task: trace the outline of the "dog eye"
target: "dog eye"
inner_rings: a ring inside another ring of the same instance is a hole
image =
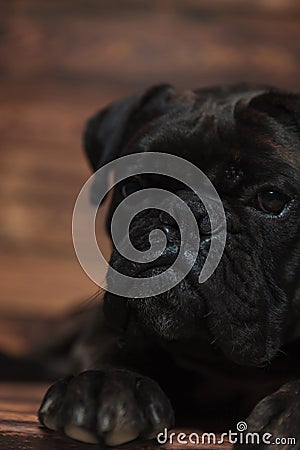
[[[271,214],[279,215],[284,209],[286,205],[289,201],[289,197],[284,194],[275,191],[269,190],[258,193],[257,198],[258,205],[259,209],[266,213]]]
[[[140,180],[136,178],[129,179],[122,187],[122,194],[124,198],[127,197],[133,193],[143,188],[142,184]]]

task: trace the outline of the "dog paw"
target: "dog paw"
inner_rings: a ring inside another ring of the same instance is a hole
[[[255,444],[251,448],[267,450],[276,448],[278,450],[300,450],[300,381],[294,381],[284,385],[277,391],[273,394],[263,399],[254,409],[246,421],[248,427],[246,433],[258,433],[259,437],[259,443],[254,439]],[[235,449],[245,449],[249,448],[250,436],[247,444],[235,446]]]
[[[168,399],[155,381],[131,372],[123,370],[116,370],[111,372],[90,371],[84,372],[75,377],[69,377],[57,382],[50,387],[45,395],[38,413],[40,423],[49,429],[60,431],[72,438],[86,443],[96,443],[103,441],[110,446],[120,445],[139,438],[144,439],[152,439],[165,428],[172,426],[174,420],[172,407]]]

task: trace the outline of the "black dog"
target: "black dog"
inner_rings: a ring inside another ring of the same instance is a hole
[[[133,191],[147,187],[162,187],[176,193],[190,206],[205,237],[201,242],[198,258],[192,270],[182,282],[166,293],[150,298],[139,299],[121,298],[106,292],[103,306],[88,325],[85,337],[80,343],[81,370],[93,369],[56,383],[48,390],[39,412],[39,420],[48,428],[62,431],[73,438],[89,442],[104,441],[111,446],[142,438],[153,438],[166,427],[172,427],[174,419],[173,407],[179,423],[192,423],[196,416],[202,429],[211,415],[215,429],[236,424],[253,410],[248,419],[248,431],[272,433],[273,437],[295,437],[299,443],[284,447],[300,449],[300,361],[297,340],[300,336],[299,314],[300,296],[299,259],[300,255],[299,220],[300,172],[300,95],[288,93],[264,86],[239,85],[223,88],[202,89],[178,93],[171,86],[161,85],[110,106],[91,119],[85,134],[85,149],[94,171],[122,155],[140,152],[156,151],[181,156],[199,167],[211,180],[223,202],[227,221],[227,242],[221,261],[212,277],[202,285],[196,283],[210,243],[207,220],[200,202],[192,192],[168,178],[146,175],[129,179],[115,187],[107,223],[109,231],[112,216],[118,204]],[[155,228],[160,228],[166,233],[170,258],[167,265],[176,257],[181,241],[176,224],[170,216],[152,209],[137,215],[131,233],[132,243],[141,250],[148,248],[148,234]],[[110,262],[111,266],[130,276],[140,276],[140,267],[130,264],[114,249]],[[147,266],[146,278],[167,268],[156,262]]]

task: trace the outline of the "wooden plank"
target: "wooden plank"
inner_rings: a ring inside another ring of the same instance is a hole
[[[94,2],[85,11],[79,2],[81,14],[65,0],[57,10],[40,2],[15,2],[7,14],[7,21],[3,29],[0,50],[2,54],[1,69],[3,77],[65,80],[71,83],[80,80],[95,83],[113,83],[123,85],[139,86],[168,80],[179,85],[185,84],[199,86],[209,83],[232,82],[243,79],[251,81],[267,81],[274,84],[299,87],[299,19],[293,8],[288,16],[282,16],[283,2],[278,0],[273,3],[265,1],[255,3],[278,13],[265,15],[247,2],[246,10],[229,1],[229,11],[235,10],[235,14],[226,13],[226,2],[205,3],[206,14],[198,12],[195,2],[190,3],[193,7],[188,15],[184,2],[176,2],[179,6],[174,12],[170,2],[164,6],[141,11],[137,14],[130,9],[128,13],[122,15],[111,7],[112,15],[105,14],[107,2],[98,7]],[[296,2],[287,3],[295,8]]]
[[[31,82],[18,85],[11,81],[2,86],[0,97],[0,132],[1,136],[0,169],[0,192],[4,194],[1,199],[2,217],[2,225],[0,231],[0,262],[2,269],[1,296],[1,311],[18,315],[27,314],[53,314],[61,312],[95,293],[97,288],[83,272],[75,256],[71,236],[71,222],[72,212],[76,197],[84,182],[91,173],[89,169],[82,150],[81,135],[84,122],[98,106],[100,102],[106,103],[113,94],[110,89],[96,97],[94,89],[87,88],[77,95],[74,87],[41,83],[37,85]],[[101,235],[101,248],[108,258],[110,251],[110,243],[104,233],[105,207],[100,210],[97,226]],[[7,338],[4,345],[10,345]]]
[[[26,256],[16,252],[2,252],[0,257],[1,273],[1,315],[9,314],[18,317],[32,315],[38,324],[39,317],[62,314],[68,309],[75,308],[97,292],[98,287],[85,275],[75,257],[69,260],[47,255]]]

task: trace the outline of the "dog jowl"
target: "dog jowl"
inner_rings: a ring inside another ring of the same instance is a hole
[[[248,424],[253,431],[297,438],[299,443],[289,448],[300,448],[299,338],[300,334],[299,312],[300,294],[299,262],[300,250],[299,226],[300,164],[300,96],[264,86],[243,85],[178,92],[170,85],[161,85],[111,105],[94,116],[88,123],[84,139],[86,153],[94,171],[121,156],[143,152],[161,152],[181,157],[194,164],[210,179],[222,201],[226,217],[227,237],[225,249],[217,269],[205,283],[199,284],[198,279],[212,240],[210,223],[202,202],[184,185],[171,178],[150,174],[132,177],[115,186],[107,219],[108,233],[116,207],[131,193],[150,187],[165,189],[174,193],[187,204],[196,218],[201,238],[196,260],[190,272],[179,284],[162,294],[138,299],[118,296],[107,292],[97,315],[85,336],[80,368],[83,372],[58,382],[49,389],[39,411],[40,422],[48,428],[61,431],[75,439],[91,442],[103,441],[108,445],[118,445],[135,439],[154,438],[161,430],[174,426],[174,417],[181,417],[183,411],[203,408],[208,393],[210,406],[215,401],[217,406],[211,416],[215,418],[223,401],[231,406],[232,420],[248,417]],[[176,258],[180,248],[180,231],[172,216],[152,208],[143,211],[135,217],[130,230],[131,243],[141,251],[149,249],[149,232],[158,228],[165,233],[167,243],[165,253],[157,260],[146,265],[132,264],[114,246],[109,266],[129,276],[149,278],[167,270]]]

